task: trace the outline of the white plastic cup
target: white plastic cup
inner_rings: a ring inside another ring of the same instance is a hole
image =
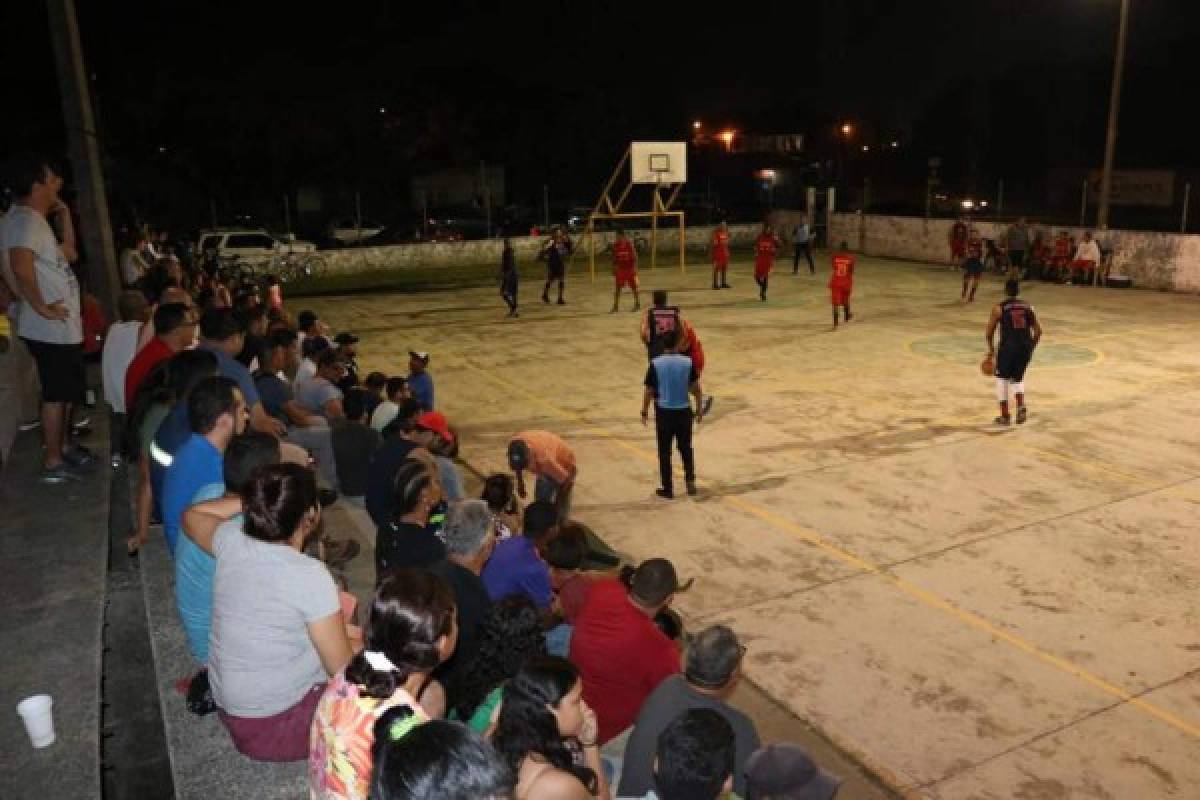
[[[52,699],[50,695],[44,694],[31,696],[21,701],[17,706],[17,710],[23,721],[34,748],[44,748],[54,743],[56,739],[52,713]]]

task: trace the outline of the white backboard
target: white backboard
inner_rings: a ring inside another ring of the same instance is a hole
[[[631,142],[631,182],[638,184],[658,184],[665,185],[686,183],[687,175],[687,142]]]

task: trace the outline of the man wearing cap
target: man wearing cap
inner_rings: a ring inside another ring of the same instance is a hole
[[[671,462],[671,449],[673,442],[679,450],[684,469],[686,490],[689,495],[697,494],[692,437],[693,418],[697,424],[702,420],[705,412],[704,400],[698,374],[691,359],[679,352],[680,332],[676,330],[664,335],[665,352],[652,360],[645,375],[641,418],[643,425],[647,424],[650,403],[654,403],[661,486],[655,492],[660,498],[673,499],[673,474]],[[694,416],[689,395],[697,402]]]
[[[327,349],[320,354],[317,361],[317,373],[313,378],[297,383],[295,387],[295,402],[309,412],[323,416],[329,422],[342,419],[344,415],[342,404],[343,392],[336,384],[344,375],[344,365],[336,351]]]
[[[408,389],[412,397],[418,400],[425,411],[433,411],[435,407],[434,402],[434,385],[432,377],[426,370],[430,359],[429,352],[409,351],[410,359],[408,380]]]
[[[831,800],[837,792],[841,783],[841,779],[821,770],[799,746],[788,743],[776,743],[760,748],[751,755],[745,766],[746,799],[751,800]]]
[[[338,387],[344,391],[359,384],[358,369],[356,358],[357,353],[355,346],[361,339],[352,333],[342,332],[334,336],[335,350],[343,364],[345,375],[337,382]]]
[[[629,577],[628,586],[619,579],[604,579],[593,584],[577,617],[568,655],[582,675],[584,699],[598,716],[598,742],[606,743],[631,726],[647,698],[666,679],[680,671],[679,649],[654,623],[655,616],[670,605],[676,593],[690,588],[691,582],[680,586],[672,563],[660,557],[643,562]]]
[[[687,647],[684,672],[667,678],[655,689],[642,707],[626,747],[618,796],[642,796],[653,787],[653,769],[656,746],[660,735],[680,713],[689,709],[711,709],[726,719],[733,729],[736,745],[734,776],[734,791],[740,796],[745,792],[744,765],[761,743],[753,722],[744,714],[728,705],[727,701],[740,681],[742,660],[745,650],[731,629],[723,625],[713,625],[692,637]]]
[[[548,431],[540,430],[530,430],[515,434],[508,444],[507,453],[509,465],[515,472],[517,493],[522,499],[528,496],[523,474],[527,469],[535,478],[535,500],[553,503],[557,510],[559,523],[567,520],[570,508],[570,497],[577,475],[577,467],[575,454],[560,437]]]

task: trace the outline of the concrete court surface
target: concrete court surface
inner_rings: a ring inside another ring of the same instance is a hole
[[[695,325],[709,358],[704,380],[717,405],[695,436],[702,495],[668,502],[656,498],[655,440],[637,419],[645,359],[627,296],[619,314],[609,314],[611,282],[572,274],[565,307],[540,304],[540,283],[522,283],[523,317],[507,321],[493,289],[296,299],[291,306],[316,308],[337,329],[358,332],[363,367],[400,373],[411,348],[431,351],[439,405],[462,430],[464,458],[483,468],[502,468],[505,437],[530,426],[556,430],[573,444],[581,465],[574,512],[614,546],[636,557],[667,556],[697,584],[676,602],[691,626],[727,621],[745,638],[749,679],[897,789],[927,798],[1145,798],[1200,797],[1200,613],[1200,546],[1195,541],[1200,469],[1198,297],[1029,283],[1025,289],[1047,332],[1027,376],[1030,421],[1023,428],[995,429],[994,382],[978,373],[988,308],[1001,294],[999,278],[987,277],[975,304],[960,304],[958,272],[944,267],[861,258],[850,326],[830,332],[826,254],[816,277],[776,269],[768,303],[759,303],[746,263],[735,263],[729,291],[711,291],[707,268],[642,270],[643,287],[665,287]]]

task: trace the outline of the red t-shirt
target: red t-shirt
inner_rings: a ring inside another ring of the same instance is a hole
[[[127,369],[125,376],[125,396],[128,408],[132,408],[137,389],[153,368],[173,355],[171,348],[159,337],[155,337],[137,353]]]
[[[717,230],[713,232],[712,243],[713,256],[717,259],[728,259],[730,234],[727,231]]]
[[[613,243],[613,256],[615,268],[619,271],[628,270],[633,270],[636,266],[636,252],[633,243],[627,239],[622,240],[618,240]]]
[[[90,295],[86,295],[82,302],[81,316],[84,335],[82,347],[85,354],[92,354],[101,352],[107,327],[105,318],[102,310],[96,299]]]
[[[853,280],[853,273],[856,259],[852,254],[842,253],[836,253],[832,259],[832,272],[830,282],[830,286],[839,285],[837,286],[850,285]]]
[[[597,715],[600,742],[604,744],[633,724],[645,700],[664,679],[681,671],[681,657],[678,649],[629,598],[625,586],[616,579],[604,579],[594,583],[576,620],[570,646],[570,659],[582,674],[584,699]]]

